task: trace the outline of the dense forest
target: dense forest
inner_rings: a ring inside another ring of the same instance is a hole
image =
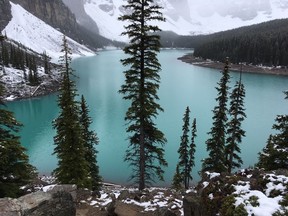
[[[244,62],[248,64],[271,66],[288,66],[288,19],[281,19],[250,26],[217,33],[209,35],[189,36],[181,36],[173,35],[173,33],[162,33],[162,46],[167,47],[179,47],[194,48],[194,56],[218,61],[222,61],[227,57],[229,57],[231,62],[234,63]]]
[[[23,76],[26,82],[31,85],[37,85],[42,81],[38,75],[38,71],[39,67],[43,67],[45,74],[50,74],[51,68],[56,66],[50,63],[50,58],[45,52],[40,55],[34,52],[28,48],[19,43],[14,41],[8,40],[6,36],[2,36],[0,47],[0,61],[1,63],[0,68],[9,67],[15,68],[23,71]],[[4,71],[5,74],[5,68]]]

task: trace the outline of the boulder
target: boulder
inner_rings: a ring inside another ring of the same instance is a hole
[[[185,196],[183,200],[183,204],[184,216],[199,216],[203,215],[202,212],[201,200],[199,196],[196,195],[198,194],[189,194]]]
[[[39,191],[34,193],[28,194],[17,199],[12,199],[8,198],[0,199],[0,216],[48,216],[46,215],[53,216],[71,216],[76,215],[76,208],[72,197],[70,193],[63,191],[57,191],[53,193],[49,192],[50,193],[41,192],[43,191]]]

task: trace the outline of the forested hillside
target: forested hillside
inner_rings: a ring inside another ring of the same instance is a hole
[[[206,59],[210,59],[222,62],[227,57],[229,57],[231,62],[234,63],[244,62],[248,64],[252,64],[256,65],[261,64],[267,66],[288,66],[288,19],[281,19],[241,28],[221,32],[209,35],[185,36],[181,36],[171,32],[161,32],[161,45],[164,47],[189,48],[195,48],[194,56]]]
[[[236,63],[243,62],[256,65],[261,64],[267,66],[288,66],[288,19],[282,19],[251,26],[218,33],[206,37],[195,46],[194,56],[213,60],[222,61],[227,57],[229,57],[231,62]],[[196,39],[191,38],[192,41]]]

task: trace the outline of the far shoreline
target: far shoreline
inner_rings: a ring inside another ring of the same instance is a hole
[[[247,73],[262,74],[271,75],[288,76],[288,67],[284,68],[276,67],[268,67],[251,65],[241,64],[234,64],[230,63],[230,71],[240,72],[241,70],[243,73]],[[210,68],[214,69],[223,70],[224,64],[223,62],[219,62],[210,60],[206,60],[201,58],[197,58],[193,56],[194,55],[190,53],[178,58],[178,60],[180,60],[183,62],[196,66]]]

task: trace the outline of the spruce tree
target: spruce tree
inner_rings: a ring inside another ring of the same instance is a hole
[[[206,142],[207,150],[209,153],[209,157],[204,160],[202,166],[202,172],[208,171],[215,172],[225,172],[227,171],[225,151],[225,142],[226,138],[225,137],[227,125],[227,110],[228,92],[229,88],[228,85],[230,77],[229,72],[229,63],[227,58],[226,60],[224,68],[222,72],[222,76],[218,85],[219,85],[216,89],[218,93],[216,100],[219,103],[215,107],[213,111],[214,116],[213,117],[213,125],[210,132],[207,134],[211,136]]]
[[[273,129],[279,133],[273,134],[275,135],[270,135],[269,139],[268,139],[266,147],[263,150],[263,152],[259,153],[259,161],[257,165],[258,167],[263,168],[266,170],[287,169],[288,165],[288,141],[287,143],[288,137],[288,115],[278,115],[275,120],[275,122],[271,129]],[[285,99],[288,99],[288,93],[286,92],[285,91],[286,97]]]
[[[125,59],[121,60],[124,66],[130,66],[130,68],[124,72],[126,79],[119,92],[123,94],[123,99],[131,101],[131,105],[128,109],[125,119],[127,122],[128,128],[125,130],[128,131],[130,143],[126,152],[125,160],[133,167],[133,172],[130,179],[139,185],[139,189],[143,190],[146,186],[154,181],[155,177],[162,181],[164,171],[162,167],[168,165],[164,157],[164,151],[163,146],[166,142],[164,135],[155,125],[154,120],[160,111],[164,111],[157,102],[158,98],[157,92],[159,88],[160,78],[159,71],[162,69],[156,54],[160,51],[160,37],[154,33],[160,31],[159,27],[151,24],[154,21],[164,21],[163,15],[160,11],[161,8],[152,0],[128,0],[126,5],[122,7],[129,13],[120,17],[119,20],[126,21],[130,23],[125,27],[126,31],[121,34],[128,36],[129,40],[129,44],[124,48],[124,52],[129,56]]]
[[[272,142],[273,136],[274,135],[270,135],[267,141],[267,143],[265,147],[263,148],[262,152],[259,152],[259,159],[257,164],[255,165],[259,168],[263,168],[266,170],[272,170],[274,169],[274,165],[272,166],[271,167],[272,163],[270,163],[276,160],[276,154],[277,150],[275,149],[274,148],[274,143]]]
[[[189,141],[190,121],[190,111],[189,107],[187,107],[184,114],[183,121],[181,141],[178,151],[179,155],[179,160],[178,164],[182,178],[185,188],[188,188],[189,186],[189,179],[190,175],[189,171]]]
[[[29,159],[25,152],[25,148],[20,144],[20,138],[17,134],[22,126],[15,118],[13,113],[5,109],[5,105],[3,99],[4,92],[4,88],[0,82],[0,197],[18,197],[21,193],[20,187],[25,185],[29,183],[36,175],[35,168],[29,164]]]
[[[246,136],[245,135],[245,131],[242,128],[242,123],[246,117],[244,105],[245,91],[245,89],[241,78],[242,74],[240,74],[240,79],[236,83],[234,88],[230,96],[230,106],[229,113],[232,119],[228,122],[226,146],[227,168],[228,173],[231,173],[232,169],[236,168],[240,168],[243,162],[240,156],[241,150],[239,146],[240,145],[242,141],[242,137]]]
[[[179,164],[177,164],[176,169],[176,171],[173,177],[172,184],[172,188],[178,191],[182,189],[183,178],[182,177],[181,172],[180,174]]]
[[[191,174],[192,173],[192,169],[195,165],[195,157],[196,147],[195,140],[197,136],[197,128],[196,123],[196,119],[195,117],[192,124],[191,135],[191,141],[189,151],[189,157],[188,168],[188,172],[189,176],[187,178],[188,183],[186,189],[189,187],[189,183],[193,178]]]
[[[75,99],[77,94],[75,84],[73,80],[71,80],[71,76],[73,76],[73,72],[70,66],[71,58],[71,51],[68,46],[66,38],[63,37],[62,51],[63,55],[60,57],[59,62],[61,67],[60,72],[62,75],[62,81],[60,87],[60,93],[58,97],[58,105],[60,109],[60,115],[54,120],[53,125],[54,129],[56,129],[56,134],[54,137],[54,146],[55,144],[54,152],[58,159],[58,167],[54,170],[54,174],[60,184],[75,184],[79,187],[84,187],[91,188],[91,178],[89,175],[89,164],[85,159],[86,151],[84,145],[84,140],[82,134],[82,127],[80,123],[80,108],[79,104]]]
[[[95,132],[90,130],[90,126],[92,122],[92,120],[89,116],[89,109],[85,100],[84,96],[82,94],[81,99],[81,107],[80,124],[81,122],[83,132],[82,133],[84,141],[85,153],[85,158],[89,165],[89,171],[92,182],[92,190],[98,192],[99,192],[101,184],[101,177],[99,174],[99,168],[97,164],[97,155],[98,151],[95,149],[95,145],[99,145],[99,140],[96,133]]]

